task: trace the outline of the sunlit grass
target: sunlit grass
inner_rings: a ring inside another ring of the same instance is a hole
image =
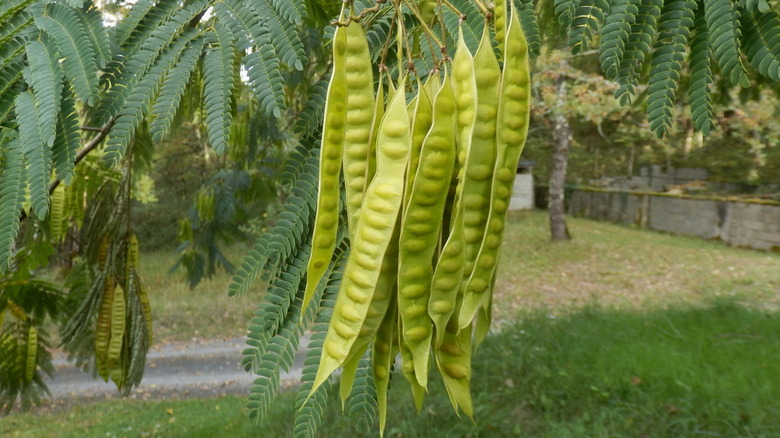
[[[780,255],[729,247],[721,243],[660,233],[584,219],[568,219],[574,239],[569,243],[550,244],[545,211],[510,213],[502,252],[495,295],[494,315],[497,320],[510,320],[517,311],[546,307],[561,311],[595,302],[626,308],[650,308],[669,304],[702,302],[714,297],[734,296],[747,303],[755,303],[768,308],[780,308]],[[174,252],[142,254],[141,271],[152,302],[156,342],[185,341],[194,338],[225,338],[243,336],[263,287],[257,285],[243,298],[227,297],[229,276],[223,272],[192,290],[188,288],[182,272],[168,273],[176,258]],[[237,265],[249,247],[249,243],[228,249],[227,256]]]
[[[588,306],[558,318],[541,309],[523,314],[501,333],[489,336],[476,352],[472,384],[475,407],[475,423],[455,416],[439,379],[433,379],[421,415],[416,414],[406,382],[400,374],[394,375],[386,437],[398,438],[465,437],[591,438],[624,437],[676,438],[683,437],[780,437],[780,400],[777,396],[780,378],[780,314],[742,307],[729,300],[716,300],[710,304],[639,311],[630,311]],[[282,394],[268,414],[268,421],[257,426],[243,415],[244,398],[231,397],[205,400],[169,401],[114,401],[76,407],[52,416],[14,415],[0,422],[0,437],[129,437],[152,436],[179,437],[292,437],[294,393]],[[378,436],[375,425],[368,431],[356,431],[348,418],[343,416],[336,394],[331,394],[330,404],[323,415],[322,437],[343,437]]]

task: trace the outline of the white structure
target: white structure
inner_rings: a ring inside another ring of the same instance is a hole
[[[514,183],[512,195],[509,207],[509,210],[526,210],[534,208],[534,185],[532,175],[532,168],[535,163],[531,161],[520,161],[518,164],[516,177]]]

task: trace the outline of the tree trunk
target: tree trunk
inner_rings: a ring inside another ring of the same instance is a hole
[[[558,80],[558,89],[557,94],[558,102],[555,115],[554,140],[554,147],[549,185],[549,197],[548,208],[551,236],[553,241],[571,240],[564,216],[564,190],[567,168],[568,155],[572,132],[568,116],[565,112],[563,105],[566,92],[566,77],[562,76]]]

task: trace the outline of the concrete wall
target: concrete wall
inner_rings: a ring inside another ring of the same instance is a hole
[[[677,234],[696,236],[708,239],[719,239],[732,245],[767,250],[780,250],[780,204],[751,202],[684,196],[672,196],[640,192],[613,191],[576,188],[567,191],[568,212],[572,215],[627,224],[634,224],[641,227]]]
[[[531,173],[518,173],[514,182],[512,196],[510,201],[509,210],[525,210],[534,208],[534,183]]]

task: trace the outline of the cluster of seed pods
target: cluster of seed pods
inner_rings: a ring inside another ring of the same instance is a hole
[[[431,367],[439,372],[455,410],[473,416],[470,388],[472,348],[485,336],[490,319],[494,279],[516,167],[527,135],[530,85],[527,44],[516,10],[499,0],[493,19],[501,53],[494,51],[489,25],[475,53],[470,52],[461,35],[452,61],[427,77],[425,83],[403,75],[394,83],[382,73],[376,86],[366,37],[357,19],[336,28],[333,41],[333,71],[327,95],[320,158],[320,178],[315,225],[304,303],[306,307],[327,268],[335,246],[339,217],[339,179],[343,170],[351,250],[329,324],[312,393],[337,369],[342,368],[340,388],[342,400],[349,396],[360,360],[369,349],[379,405],[380,430],[384,430],[390,372],[400,352],[402,373],[410,385],[418,409],[422,406]]]

